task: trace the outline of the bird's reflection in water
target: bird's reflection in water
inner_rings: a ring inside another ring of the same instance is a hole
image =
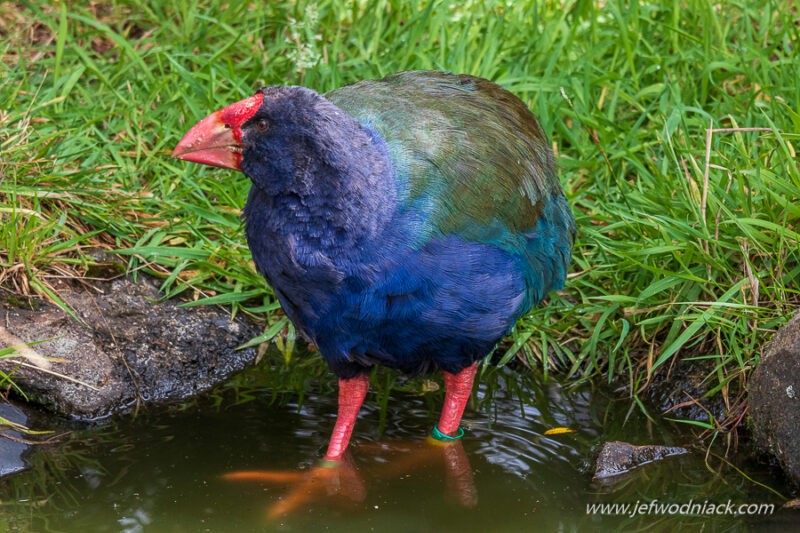
[[[474,507],[477,503],[478,496],[469,459],[461,441],[443,443],[429,437],[426,441],[413,442],[366,443],[358,446],[357,455],[371,456],[381,461],[373,461],[369,465],[357,466],[349,451],[335,466],[322,465],[299,471],[265,471],[257,470],[232,472],[222,476],[227,480],[279,485],[288,487],[287,493],[267,510],[268,518],[276,518],[300,510],[307,505],[324,498],[359,504],[366,499],[368,488],[364,478],[372,479],[389,478],[405,475],[422,468],[428,468],[443,464],[445,468],[445,496],[465,507]]]

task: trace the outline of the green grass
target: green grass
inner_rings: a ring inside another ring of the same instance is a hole
[[[567,376],[604,374],[609,381],[624,382],[636,396],[653,380],[662,379],[677,358],[697,358],[707,366],[709,395],[722,395],[730,407],[727,419],[708,420],[709,429],[730,426],[740,419],[745,381],[774,330],[787,320],[800,301],[800,177],[795,150],[800,130],[799,30],[791,9],[779,1],[730,1],[720,5],[702,0],[635,2],[402,2],[395,0],[236,3],[214,0],[202,3],[125,1],[84,6],[40,1],[0,4],[0,278],[4,293],[37,294],[59,302],[51,280],[92,272],[87,250],[98,246],[127,256],[131,271],[146,270],[163,278],[165,297],[185,293],[204,303],[221,303],[265,319],[267,336],[277,336],[288,359],[294,338],[264,281],[253,271],[238,215],[249,185],[245,176],[170,159],[169,152],[189,126],[212,110],[248,95],[264,84],[303,84],[321,91],[407,69],[443,69],[491,78],[520,96],[540,118],[557,151],[561,176],[577,218],[579,235],[567,288],[523,319],[498,354],[503,363],[515,358],[532,367]]]

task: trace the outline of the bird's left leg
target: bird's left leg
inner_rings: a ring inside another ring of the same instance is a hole
[[[442,413],[438,424],[434,431],[434,438],[445,439],[449,437],[458,438],[463,434],[459,427],[464,410],[471,393],[474,380],[477,370],[477,361],[470,366],[455,374],[443,371],[445,386],[445,398]]]
[[[338,412],[337,419],[332,434],[324,461],[339,461],[347,448],[354,426],[356,419],[369,387],[369,377],[365,373],[349,379],[339,379]]]

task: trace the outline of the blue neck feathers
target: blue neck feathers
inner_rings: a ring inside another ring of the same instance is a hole
[[[271,127],[265,134],[252,133],[245,136],[242,170],[254,182],[244,210],[248,242],[259,270],[268,275],[298,267],[301,272],[307,267],[328,265],[332,270],[337,270],[370,247],[370,243],[382,238],[395,214],[397,202],[396,180],[386,145],[379,135],[367,129],[318,94],[299,87],[279,88],[293,93],[292,98],[276,102],[267,97],[264,105]]]

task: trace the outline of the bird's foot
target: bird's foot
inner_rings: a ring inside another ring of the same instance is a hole
[[[362,468],[367,479],[392,478],[418,470],[431,468],[443,462],[445,469],[445,492],[447,497],[466,507],[474,507],[477,502],[477,493],[469,459],[460,440],[438,440],[430,436],[424,441],[380,443],[361,443],[358,448],[361,455],[372,455],[381,459]],[[330,499],[358,504],[366,499],[366,485],[361,473],[356,469],[348,451],[340,460],[324,459],[310,469],[298,471],[272,471],[262,470],[230,472],[222,477],[226,480],[284,486],[288,489],[281,499],[267,509],[267,518],[272,519],[289,514],[321,500]]]
[[[288,514],[316,500],[333,497],[358,503],[364,500],[366,493],[364,482],[349,458],[347,456],[337,461],[324,459],[317,465],[305,471],[241,471],[228,473],[222,477],[227,480],[262,483],[289,486],[289,490],[280,500],[268,508],[267,515],[271,519]]]

